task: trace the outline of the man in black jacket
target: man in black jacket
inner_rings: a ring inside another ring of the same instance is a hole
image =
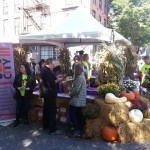
[[[58,78],[57,80],[53,72],[54,62],[55,61],[51,58],[49,58],[46,60],[46,64],[41,70],[41,83],[43,87],[44,85],[44,91],[40,90],[43,92],[42,95],[44,99],[43,114],[43,119],[42,121],[43,125],[43,129],[49,129],[50,134],[62,134],[62,132],[58,130],[57,131],[56,122],[56,105],[57,89],[56,84],[61,81],[62,81],[62,78]]]

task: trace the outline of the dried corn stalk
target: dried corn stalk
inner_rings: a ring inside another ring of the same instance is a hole
[[[16,45],[18,46],[14,46],[14,60],[15,72],[16,74],[19,73],[20,69],[20,65],[26,62],[26,58],[27,54],[26,56],[26,50],[20,46]]]

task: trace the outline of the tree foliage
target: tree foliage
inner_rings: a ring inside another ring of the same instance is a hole
[[[109,20],[109,27],[116,29],[118,32],[128,39],[130,39],[133,44],[137,46],[142,46],[149,43],[150,41],[150,0],[114,0],[110,1]]]

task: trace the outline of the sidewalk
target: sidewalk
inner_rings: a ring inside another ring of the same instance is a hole
[[[4,127],[0,126],[0,150],[150,150],[150,142],[147,142],[143,144],[121,144],[117,142],[112,143],[106,142],[100,139],[86,140],[80,139],[74,140],[69,138],[66,134],[60,135],[49,135],[48,132],[38,130],[41,126],[38,122],[37,124],[33,124],[25,126],[21,125],[18,127],[14,128],[10,126]],[[65,132],[65,127],[61,126],[61,127]]]

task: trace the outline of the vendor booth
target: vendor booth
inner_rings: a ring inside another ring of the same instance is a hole
[[[90,15],[86,11],[83,7],[79,7],[65,20],[60,24],[58,26],[40,31],[34,34],[24,35],[20,36],[20,44],[47,44],[56,45],[62,48],[66,48],[71,46],[84,45],[94,45],[106,42],[107,43],[120,41],[124,41],[127,43],[121,51],[113,50],[107,44],[104,48],[104,53],[98,57],[98,67],[97,71],[99,83],[99,87],[95,89],[87,88],[87,101],[91,101],[87,105],[83,112],[86,118],[86,122],[85,133],[86,137],[93,138],[99,138],[101,137],[105,140],[111,142],[115,141],[119,139],[122,143],[133,142],[142,142],[150,139],[149,133],[150,131],[150,110],[149,99],[142,96],[140,94],[136,87],[131,79],[127,81],[123,81],[123,75],[129,74],[130,75],[133,70],[134,73],[136,66],[136,53],[132,46],[130,46],[131,43],[121,35],[114,30],[105,28]],[[57,115],[58,121],[63,122],[68,122],[67,113],[67,108],[70,98],[68,94],[67,87],[66,85],[72,84],[72,81],[68,81],[65,79],[65,85],[63,91],[59,92],[57,96]],[[41,120],[42,115],[42,111],[43,99],[39,97],[38,87],[33,93],[34,96],[31,103],[32,109],[30,112],[31,120]],[[99,60],[102,61],[101,65]],[[128,67],[129,63],[131,65]]]

